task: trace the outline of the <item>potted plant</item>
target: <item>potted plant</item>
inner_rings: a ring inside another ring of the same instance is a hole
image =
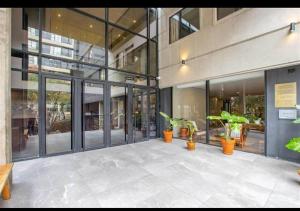
[[[191,150],[195,150],[196,144],[197,143],[193,140],[193,136],[195,131],[195,125],[193,121],[186,121],[186,125],[188,128],[189,137],[187,143],[186,141],[187,145],[187,149],[191,151]]]
[[[173,128],[177,126],[181,123],[182,120],[178,118],[172,118],[165,113],[164,112],[160,112],[160,115],[164,117],[165,119],[169,124],[168,128],[167,129],[163,131],[164,136],[164,140],[166,143],[170,143],[172,142],[173,132]]]
[[[188,135],[188,130],[187,121],[183,120],[182,123],[182,127],[180,129],[180,137],[182,138],[186,138]]]
[[[285,146],[287,149],[300,153],[300,137],[295,137],[291,138]],[[295,120],[294,119],[293,123],[298,124],[300,124],[300,118],[299,118]],[[300,105],[296,105],[296,107],[299,111],[300,108]],[[300,169],[297,171],[300,176]]]
[[[222,112],[220,116],[208,116],[207,118],[210,120],[215,120],[220,122],[224,128],[225,133],[221,135],[221,142],[223,149],[223,153],[229,155],[233,154],[235,143],[234,137],[237,137],[240,131],[241,125],[243,123],[249,123],[248,119],[242,116],[231,115],[229,112],[223,111]],[[228,122],[224,124],[223,121]]]

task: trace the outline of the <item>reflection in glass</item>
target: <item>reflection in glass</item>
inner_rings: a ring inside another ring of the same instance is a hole
[[[92,148],[98,148],[104,146],[104,139],[103,135],[104,125],[104,109],[103,88],[103,84],[88,83],[84,83],[84,101],[83,105],[84,115],[84,141],[85,149]]]
[[[109,21],[113,23],[123,27],[133,32],[141,34],[145,36],[147,36],[147,12],[146,8],[110,8],[109,11]]]
[[[217,20],[219,20],[239,10],[243,8],[217,8]]]
[[[155,39],[153,40],[157,40],[157,9],[155,8],[149,8],[149,12],[150,24],[149,22],[150,26],[150,38]]]
[[[62,60],[46,58],[42,57],[42,71],[56,73],[69,75],[82,77],[90,79],[94,79],[103,80],[105,79],[105,69],[103,68],[88,65],[75,63],[67,62]]]
[[[200,81],[202,82],[195,83],[174,87],[173,88],[173,116],[177,118],[182,118],[182,119],[194,121],[196,127],[196,131],[194,137],[195,140],[202,143],[206,143],[206,86],[205,81]],[[174,136],[177,137],[188,138],[179,133],[181,128],[177,127],[174,132]],[[182,128],[185,127],[183,124]]]
[[[200,28],[200,21],[199,8],[184,8],[170,18],[170,24],[169,28],[170,34],[170,43],[172,43],[190,34],[199,30]]]
[[[150,93],[150,105],[149,122],[149,135],[150,137],[154,137],[154,139],[157,135],[156,130],[156,99],[157,101],[156,96],[156,92],[154,91]]]
[[[158,70],[157,63],[157,43],[153,42],[154,41],[150,41],[149,44],[150,44],[149,48],[150,48],[150,75],[156,77],[157,75]]]
[[[118,82],[122,82],[130,84],[142,85],[146,86],[147,84],[147,82],[146,77],[140,76],[135,75],[122,72],[113,70],[108,70],[108,80],[111,81]]]
[[[109,67],[119,69],[130,71],[136,73],[146,74],[147,66],[147,40],[144,38],[118,28],[109,25],[108,32],[109,41],[108,46],[109,46],[108,51],[108,63]]]
[[[38,74],[16,72],[18,71],[12,71],[11,80],[11,114],[12,126],[11,130],[12,134],[12,154],[13,160],[36,157],[39,155],[39,150],[38,121],[39,117],[38,108]]]
[[[42,36],[43,40],[42,47],[42,53],[60,58],[68,59],[76,61],[100,65],[105,65],[105,26],[104,22],[95,19],[81,14],[72,10],[61,8],[45,8],[44,11],[45,17],[42,24],[43,28]]]
[[[111,114],[110,112],[111,126],[111,146],[121,145],[126,143],[127,141],[128,132],[127,119],[127,114],[126,110],[127,106],[126,107],[127,101],[127,87],[111,86],[111,97],[110,106]]]
[[[132,103],[133,107],[132,109],[133,121],[133,140],[134,142],[138,142],[143,141],[147,139],[147,115],[148,111],[147,110],[148,106],[147,95],[147,91],[143,89],[135,88],[133,88],[133,99]]]
[[[39,47],[38,43],[39,37],[39,32],[38,28],[39,24],[38,25],[39,17],[39,9],[37,8],[12,8],[12,28],[11,32],[12,38],[12,48],[15,49],[37,53]]]
[[[71,85],[71,81],[55,79],[46,78],[46,153],[48,154],[64,152],[71,151],[72,149],[72,108]]]
[[[209,115],[219,115],[224,110],[232,114],[243,116],[249,119],[250,123],[248,124],[243,124],[243,127],[240,132],[240,135],[245,135],[244,142],[236,145],[236,148],[244,151],[262,154],[264,153],[264,132],[265,128],[264,119],[264,72],[258,72],[256,73],[252,73],[229,77],[211,80],[209,93],[210,99],[210,107]],[[210,121],[209,128],[209,143],[215,145],[220,145],[220,133],[224,132],[222,125],[216,121]],[[240,140],[236,141],[240,142]]]

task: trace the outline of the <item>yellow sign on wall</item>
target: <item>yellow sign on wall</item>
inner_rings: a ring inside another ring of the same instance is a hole
[[[278,108],[288,108],[295,107],[297,103],[297,91],[296,82],[291,82],[293,83],[287,83],[275,84],[275,107]]]

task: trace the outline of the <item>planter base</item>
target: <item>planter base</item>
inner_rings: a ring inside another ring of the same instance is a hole
[[[186,142],[187,144],[187,148],[190,152],[191,151],[195,150],[196,146],[196,143],[194,142]]]

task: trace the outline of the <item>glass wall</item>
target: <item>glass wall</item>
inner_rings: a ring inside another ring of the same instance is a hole
[[[148,105],[147,90],[138,88],[133,88],[132,114],[133,118],[133,141],[135,142],[139,142],[143,141],[147,139],[147,132],[148,118],[147,120],[148,114]]]
[[[18,159],[36,157],[39,155],[39,136],[38,132],[39,118],[38,106],[39,96],[38,79],[38,75],[33,73],[24,73],[16,71],[12,71],[11,80],[11,104],[12,126],[12,150],[13,158]]]
[[[46,111],[45,115],[46,123],[45,121],[46,129],[46,154],[51,154],[58,153],[67,152],[72,150],[72,96],[72,86],[71,81],[67,80],[54,79],[46,78],[46,103]]]
[[[104,147],[104,91],[103,84],[93,83],[84,83],[84,95],[83,99],[84,99],[83,105],[84,117],[84,148],[86,149]]]
[[[117,86],[111,86],[111,91],[110,89],[111,94],[110,107],[111,112],[110,115],[111,126],[110,130],[111,134],[111,146],[126,144],[128,139],[128,133],[127,108],[128,92],[127,87]]]
[[[173,87],[173,117],[193,121],[196,127],[196,131],[195,133],[194,140],[204,143],[206,142],[206,85],[205,81],[194,83]],[[180,132],[181,128],[188,128],[184,124],[177,127],[174,132],[173,136],[182,138],[187,140],[187,133]]]
[[[221,111],[226,111],[232,114],[243,116],[249,119],[250,123],[248,124],[243,124],[240,135],[245,137],[243,143],[237,144],[236,148],[244,151],[262,154],[264,153],[264,134],[265,130],[264,107],[264,72],[259,72],[257,73],[251,73],[211,80],[210,82],[209,99],[209,115],[220,115]],[[210,121],[209,126],[209,144],[220,146],[220,134],[224,132],[224,130],[220,123],[215,121]]]
[[[127,117],[127,103],[134,100],[127,97],[129,87],[133,92],[133,87],[148,90],[151,86],[154,89],[158,84],[156,78],[158,71],[157,58],[157,8],[152,8],[12,8],[12,61],[11,65],[15,83],[12,89],[12,107],[19,116],[12,117],[13,126],[12,132],[20,131],[18,136],[14,137],[13,158],[15,160],[32,157],[45,156],[49,154],[61,153],[126,143],[133,141],[128,139],[127,123],[133,116]],[[109,105],[106,112],[110,111],[111,121],[102,117],[105,113],[104,105]],[[148,114],[149,102],[149,94],[145,95],[147,109],[142,111]],[[33,110],[35,121],[26,113],[29,109]],[[34,89],[36,93],[36,98],[30,98]],[[82,123],[82,132],[71,128],[79,128]],[[29,150],[24,143],[31,143]],[[111,139],[107,135],[111,127]],[[52,102],[53,97],[58,97],[56,102]],[[142,126],[148,128],[147,122]],[[72,109],[78,109],[73,114]],[[119,84],[114,87],[110,84]],[[57,89],[64,86],[63,90]],[[41,106],[46,104],[46,109]],[[43,129],[38,131],[38,126]],[[83,149],[77,149],[79,145]],[[155,90],[152,95],[156,94]]]

